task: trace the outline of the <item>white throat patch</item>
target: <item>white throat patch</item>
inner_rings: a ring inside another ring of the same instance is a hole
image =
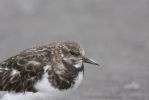
[[[80,61],[76,64],[74,64],[74,67],[77,68],[81,68],[83,63],[84,62]]]

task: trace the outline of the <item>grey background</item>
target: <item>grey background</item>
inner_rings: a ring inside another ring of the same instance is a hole
[[[90,65],[86,65],[85,70],[85,77],[79,89],[66,98],[65,100],[149,100],[149,43],[149,0],[0,0],[0,60],[2,61],[7,58],[16,54],[22,50],[31,47],[38,45],[47,44],[54,41],[62,41],[67,40],[76,41],[80,43],[84,47],[86,51],[86,55],[97,60],[101,64],[100,68],[94,67]]]

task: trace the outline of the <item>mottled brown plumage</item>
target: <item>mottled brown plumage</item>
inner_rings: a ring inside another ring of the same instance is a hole
[[[55,42],[57,43],[52,43],[48,45],[43,46],[29,49],[23,51],[15,56],[12,57],[0,63],[0,91],[7,91],[24,92],[26,91],[37,92],[36,88],[34,87],[37,82],[42,79],[43,74],[47,72],[48,74],[48,79],[52,86],[60,90],[62,90],[70,88],[75,84],[75,80],[78,75],[79,72],[84,71],[84,66],[82,63],[81,67],[77,68],[76,69],[75,64],[78,64],[81,60],[83,63],[83,59],[85,59],[86,63],[89,63],[96,64],[96,63],[84,57],[84,51],[77,43],[73,42]],[[46,66],[49,66],[46,70],[45,67]]]

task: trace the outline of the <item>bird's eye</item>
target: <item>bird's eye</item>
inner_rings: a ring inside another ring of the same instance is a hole
[[[81,54],[79,52],[75,51],[70,51],[70,54],[74,56],[79,56]]]

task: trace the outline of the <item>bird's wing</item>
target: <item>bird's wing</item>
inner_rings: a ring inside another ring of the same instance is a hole
[[[41,80],[42,75],[44,72],[43,64],[38,57],[33,58],[33,57],[34,56],[30,57],[31,55],[29,54],[24,54],[25,56],[19,55],[12,57],[5,61],[1,63],[0,64],[0,91],[8,91],[23,92],[27,91],[36,92],[36,90],[34,89],[34,85],[40,78]],[[34,59],[37,58],[39,59]],[[25,55],[29,55],[27,56]]]

